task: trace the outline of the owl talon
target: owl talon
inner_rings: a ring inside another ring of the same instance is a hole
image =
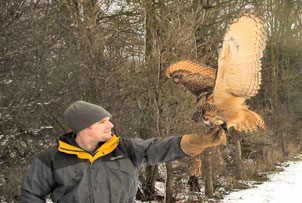
[[[213,126],[218,126],[218,125],[222,127],[222,128],[225,132],[227,136],[229,135],[228,130],[227,123],[226,122],[221,120],[218,120],[213,123],[215,125]]]
[[[225,122],[221,120],[217,120],[213,122],[214,126],[223,125],[225,124]]]

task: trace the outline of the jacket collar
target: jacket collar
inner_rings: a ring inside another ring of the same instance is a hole
[[[97,159],[110,153],[118,146],[119,141],[119,137],[116,137],[114,134],[111,139],[107,141],[96,150],[94,156],[77,146],[74,146],[66,142],[68,140],[66,139],[60,139],[59,141],[59,145],[58,150],[64,153],[69,154],[73,154],[78,156],[78,158],[85,159],[87,159],[92,163]],[[67,136],[69,135],[68,133]]]

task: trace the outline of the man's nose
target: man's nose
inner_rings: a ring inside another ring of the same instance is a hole
[[[108,127],[113,128],[114,127],[113,123],[109,121],[108,123]]]

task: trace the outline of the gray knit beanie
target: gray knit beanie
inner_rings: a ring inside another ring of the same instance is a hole
[[[106,117],[113,117],[110,113],[100,106],[83,101],[77,101],[73,103],[65,110],[64,114],[65,120],[66,120],[69,127],[71,128],[73,132],[77,133],[82,130],[89,127],[90,126]]]

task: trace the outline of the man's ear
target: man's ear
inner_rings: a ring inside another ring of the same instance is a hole
[[[86,128],[81,131],[82,133],[86,133],[90,131],[91,127],[89,126],[90,127]]]

